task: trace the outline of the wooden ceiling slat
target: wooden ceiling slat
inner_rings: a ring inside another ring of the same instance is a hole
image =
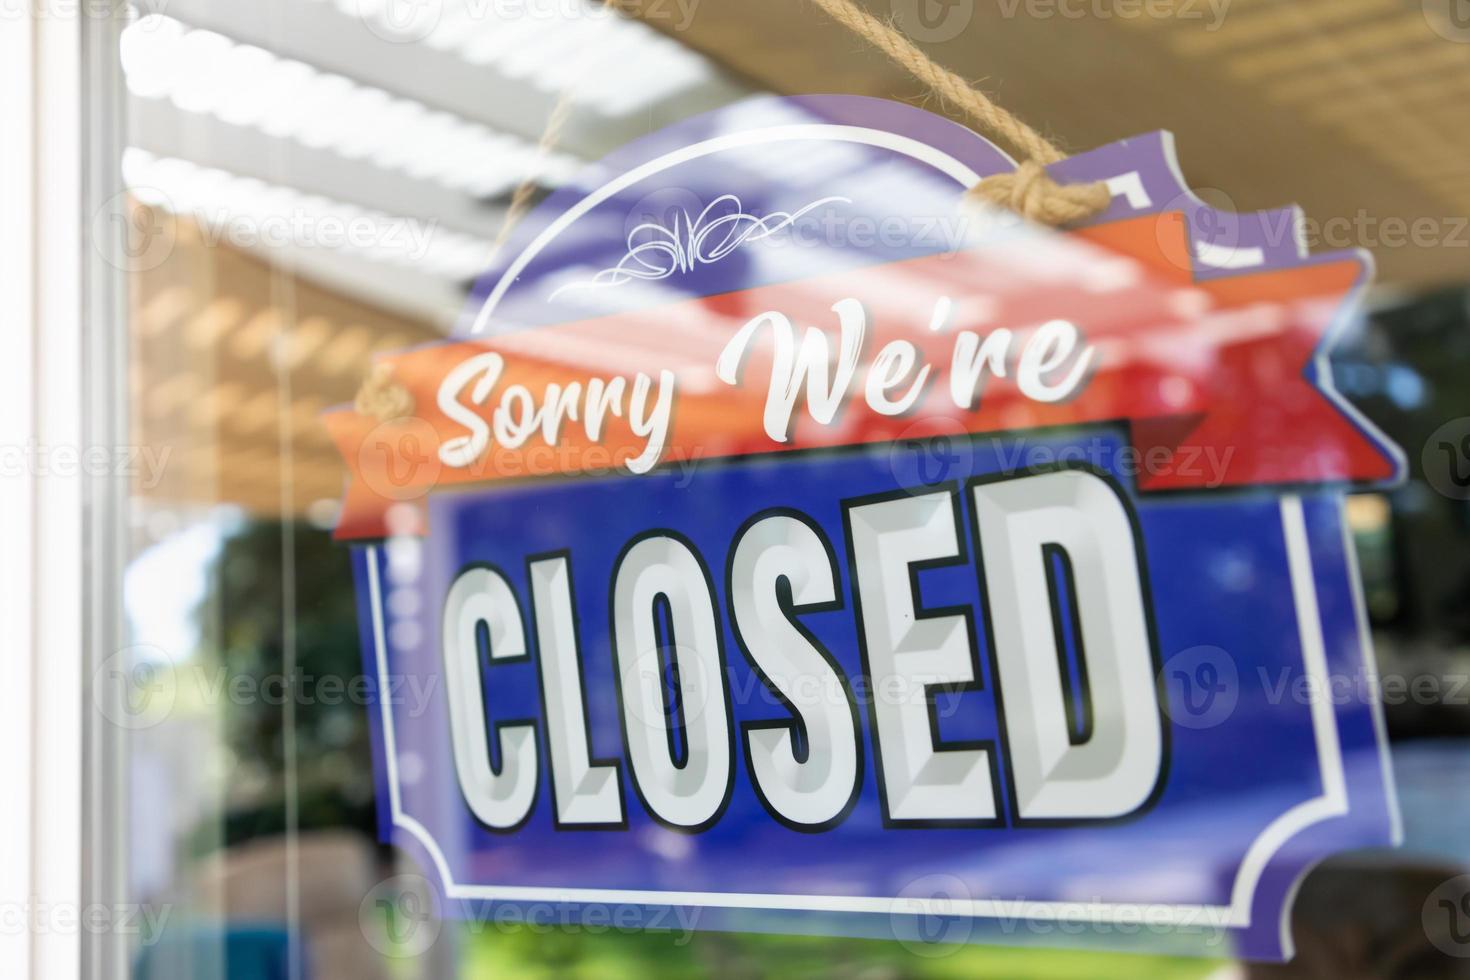
[[[1268,41],[1297,40],[1314,35],[1321,31],[1373,17],[1402,12],[1401,0],[1297,0],[1291,3],[1274,5],[1249,12],[1231,8],[1224,15],[1232,20],[1229,30],[1182,30],[1170,40],[1177,50],[1188,55],[1213,55],[1228,49],[1252,46]]]
[[[1428,24],[1419,13],[1401,13],[1368,23],[1349,31],[1312,35],[1227,59],[1227,70],[1239,78],[1256,81],[1267,74],[1301,70],[1308,66],[1340,67],[1344,60],[1395,45],[1427,40],[1433,36]]]
[[[1267,95],[1273,100],[1289,102],[1317,100],[1341,95],[1344,75],[1354,80],[1353,85],[1355,89],[1378,84],[1429,77],[1450,77],[1470,73],[1470,46],[1443,43],[1443,38],[1426,38],[1404,50],[1381,56],[1370,55],[1343,67],[1337,72],[1325,72],[1314,68],[1268,86]]]

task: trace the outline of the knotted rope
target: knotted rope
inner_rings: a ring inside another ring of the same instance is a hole
[[[987,176],[968,192],[970,196],[1014,211],[1033,221],[1053,227],[1087,219],[1106,209],[1112,196],[1104,183],[1058,184],[1043,168],[1066,157],[1061,150],[1029,125],[999,105],[960,76],[938,64],[895,27],[860,8],[854,0],[812,0],[834,20],[863,38],[932,91],[942,102],[962,112],[980,131],[1000,139],[1024,158],[1016,172]]]
[[[383,422],[395,421],[412,415],[415,407],[414,398],[407,390],[392,380],[393,369],[391,363],[379,362],[374,364],[356,396],[354,406],[357,413]]]

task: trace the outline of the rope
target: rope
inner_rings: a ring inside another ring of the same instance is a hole
[[[584,67],[580,77],[561,89],[536,147],[535,163],[514,191],[505,216],[492,247],[490,262],[498,255],[512,231],[530,208],[550,153],[559,142],[574,109],[573,98],[587,74]],[[374,365],[356,396],[354,407],[358,413],[375,419],[381,423],[395,421],[412,415],[415,407],[413,396],[393,380],[392,366],[383,363]],[[601,0],[600,9],[604,12],[617,11],[624,0]]]
[[[499,253],[510,233],[529,209],[540,178],[544,173],[546,159],[558,143],[572,114],[574,95],[581,89],[589,74],[588,68],[592,63],[590,59],[584,61],[577,77],[560,91],[537,145],[537,164],[516,188],[503,223],[495,241],[492,256]],[[599,13],[621,13],[627,0],[600,0]]]
[[[1061,184],[1052,179],[1039,162],[1029,160],[1021,163],[1015,172],[992,175],[983,179],[968,192],[968,196],[1014,211],[1040,224],[1052,227],[1072,224],[1094,216],[1107,208],[1112,196],[1105,183]]]
[[[854,0],[813,0],[827,15],[874,46],[928,88],[945,103],[961,111],[978,129],[999,138],[1025,158],[1014,173],[993,175],[982,179],[968,194],[995,206],[1005,207],[1039,223],[1053,227],[1090,218],[1106,209],[1112,196],[1104,183],[1060,185],[1046,173],[1043,166],[1065,159],[1065,154],[1052,142],[954,72],[939,65],[896,28],[860,8]]]
[[[529,209],[541,176],[544,172],[545,162],[551,151],[560,140],[561,135],[572,113],[571,93],[575,86],[569,86],[559,94],[537,146],[536,157],[537,163],[517,187],[513,195],[504,220],[498,233],[492,251],[492,258],[499,253],[510,233]],[[618,0],[606,0],[604,6],[608,8],[615,6]]]
[[[1024,157],[1015,171],[982,178],[965,196],[1013,211],[1044,226],[1057,227],[1088,219],[1106,209],[1112,197],[1104,183],[1058,184],[1043,167],[1066,158],[1064,153],[1052,142],[955,73],[934,61],[895,27],[873,16],[852,0],[813,0],[827,15],[874,46],[939,97],[941,101],[961,111],[978,129],[997,137]],[[558,142],[571,115],[573,91],[580,86],[572,83],[561,91],[537,146],[538,165],[515,190],[493,248],[498,253],[531,204],[545,160]],[[356,411],[385,423],[413,414],[414,398],[393,380],[391,366],[377,364],[356,396]],[[601,0],[604,11],[620,9],[624,0]]]

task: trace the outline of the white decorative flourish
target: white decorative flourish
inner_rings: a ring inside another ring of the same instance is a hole
[[[655,281],[720,261],[745,245],[767,239],[790,226],[815,209],[832,202],[851,203],[849,198],[834,196],[822,198],[794,212],[774,211],[762,217],[746,213],[737,195],[727,194],[714,200],[694,218],[683,208],[673,215],[672,228],[653,222],[640,223],[627,234],[627,253],[617,264],[599,272],[589,280],[566,284],[552,293],[551,300],[567,290],[615,287],[631,281]],[[728,213],[714,214],[723,207],[730,207]]]

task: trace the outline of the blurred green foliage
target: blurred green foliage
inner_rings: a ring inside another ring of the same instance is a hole
[[[785,980],[982,980],[1059,980],[1125,978],[1132,980],[1189,980],[1206,977],[1220,969],[1220,961],[1073,950],[963,946],[926,946],[922,956],[893,941],[707,932],[688,937],[679,934],[608,932],[597,935],[546,930],[536,931],[521,927],[465,936],[463,980],[580,980],[685,980],[702,977],[736,980],[776,977]]]

